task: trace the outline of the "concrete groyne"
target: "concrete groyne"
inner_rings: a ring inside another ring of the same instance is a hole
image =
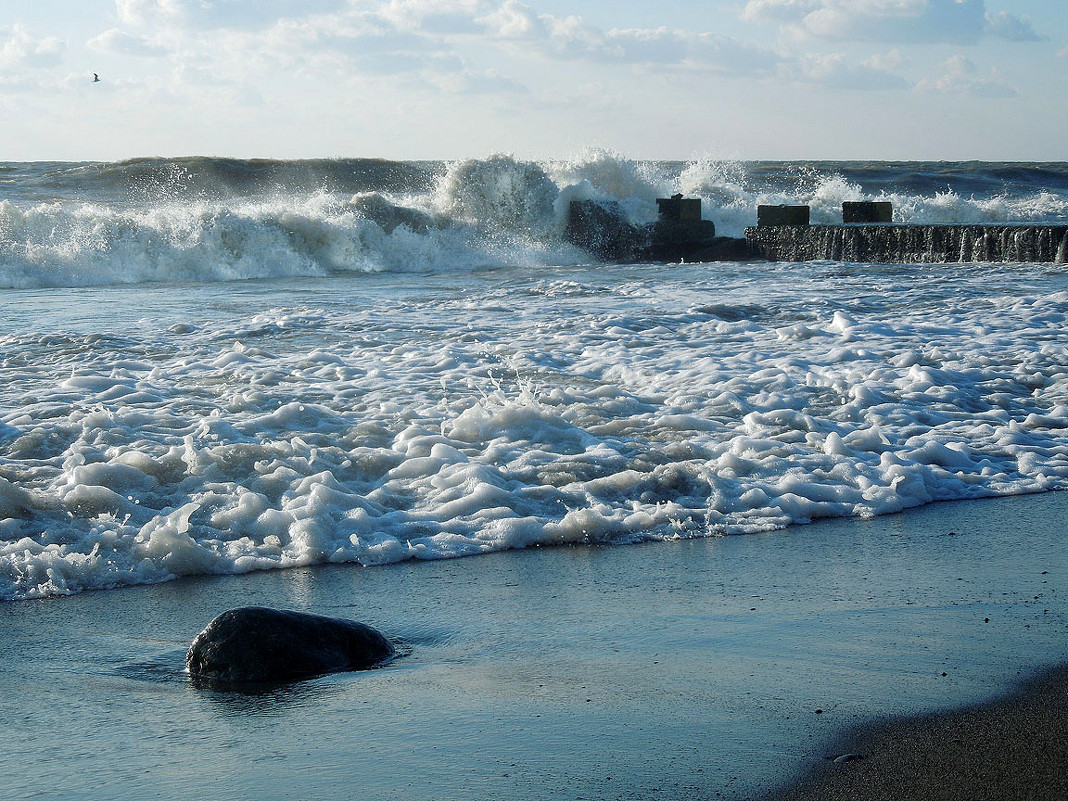
[[[630,223],[617,202],[574,201],[570,204],[565,239],[607,261],[646,261],[681,262],[766,260],[791,262],[821,260],[864,263],[1068,263],[1068,224],[934,224],[892,223],[893,206],[887,201],[844,202],[842,225],[810,225],[810,207],[796,205],[758,206],[757,226],[746,228],[744,238],[717,236],[714,223],[701,217],[701,200],[676,196],[657,200],[659,213],[656,223],[638,226]]]
[[[823,260],[870,263],[940,263],[983,262],[1068,263],[1068,225],[999,224],[963,225],[891,224],[796,225],[772,225],[747,228],[745,232],[748,258],[776,261],[800,261]]]
[[[630,224],[618,203],[587,200],[570,202],[564,239],[607,261],[699,262],[704,261],[743,261],[749,259],[746,239],[717,236],[714,222],[701,217],[701,199],[687,199],[678,195],[657,200],[659,214],[656,223],[641,226]]]

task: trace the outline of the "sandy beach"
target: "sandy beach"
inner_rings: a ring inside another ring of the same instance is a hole
[[[1052,798],[1064,776],[999,745],[999,763],[971,743],[1005,743],[1005,731],[962,737],[956,747],[938,727],[968,725],[925,718],[918,725],[928,742],[896,726],[867,740],[861,726],[893,718],[952,710],[990,701],[1047,667],[1068,660],[1068,613],[1064,585],[1068,551],[1061,525],[1068,495],[1052,494],[938,505],[869,521],[835,520],[768,534],[628,546],[541,549],[369,569],[347,566],[208,578],[0,606],[0,663],[4,664],[3,733],[0,781],[16,797],[183,798],[199,794],[223,798],[538,799],[763,798],[815,770],[827,772],[828,756],[856,750],[866,759],[834,767],[832,780],[893,787],[868,775],[887,763],[905,781],[920,771],[938,786],[942,780],[901,748],[905,741],[959,779],[955,758],[981,755],[990,772],[1040,798]],[[223,609],[255,603],[359,619],[380,628],[401,644],[404,656],[381,670],[321,677],[256,696],[198,690],[183,675],[183,652],[196,632]],[[1063,688],[1059,707],[1042,701],[1045,731],[1063,730]],[[986,723],[999,718],[973,711],[958,720]],[[1012,701],[998,709],[1027,712],[1027,701]],[[821,788],[788,797],[826,797]],[[844,784],[837,797],[861,797]]]
[[[953,712],[895,721],[849,732],[834,744],[835,759],[829,759],[797,785],[773,797],[778,801],[870,801],[915,798],[937,801],[961,799],[1056,801],[1068,797],[1068,668],[1061,667],[1028,682],[1003,699]]]

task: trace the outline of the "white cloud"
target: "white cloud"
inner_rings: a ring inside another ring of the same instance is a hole
[[[441,34],[477,33],[479,28],[476,18],[485,11],[487,4],[482,0],[389,0],[379,12],[382,17],[392,22],[399,28]]]
[[[676,41],[684,57],[684,63],[688,66],[713,72],[718,74],[736,76],[773,74],[782,59],[777,52],[763,45],[747,42],[713,33],[690,34],[676,31]]]
[[[796,63],[783,68],[782,75],[783,79],[815,84],[828,89],[856,91],[900,90],[909,88],[910,84],[902,78],[877,65],[884,60],[878,58],[859,64],[850,63],[843,54],[806,54]]]
[[[777,53],[764,45],[745,42],[715,33],[699,33],[666,28],[619,28],[605,31],[587,23],[579,16],[558,17],[538,14],[531,8],[518,0],[507,0],[499,8],[478,19],[488,34],[497,41],[510,42],[549,57],[570,60],[696,70],[702,70],[725,75],[749,75],[772,74],[781,59]]]
[[[953,95],[968,95],[987,98],[1010,98],[1018,96],[1017,92],[1002,80],[997,71],[992,69],[987,77],[980,76],[978,67],[969,59],[959,54],[942,63],[943,74],[936,79],[925,79],[916,86],[921,91]]]
[[[545,37],[548,32],[542,19],[528,6],[516,0],[506,0],[498,9],[477,19],[493,37],[505,39],[535,39]]]
[[[54,37],[36,38],[24,25],[16,24],[9,29],[8,39],[0,46],[0,65],[11,67],[27,67],[38,68],[55,66],[61,62],[66,50],[66,42]]]
[[[172,50],[145,37],[132,35],[118,29],[110,29],[86,42],[89,49],[97,52],[146,57],[157,57],[166,55]]]
[[[163,21],[173,22],[179,20],[184,15],[184,4],[182,0],[115,0],[116,14],[121,22],[132,25],[140,25]]]
[[[140,3],[138,20],[150,31],[166,31],[155,38],[108,31],[92,43],[95,48],[125,49],[128,55],[164,40],[171,49],[175,86],[195,85],[262,87],[266,76],[287,80],[344,83],[361,74],[375,77],[401,75],[428,69],[452,70],[463,69],[460,60],[451,55],[452,49],[440,38],[402,30],[376,13],[360,10],[275,18],[266,26],[267,17],[257,18],[251,27],[195,27],[186,18],[177,26],[165,25],[161,16],[149,25],[145,10],[171,15],[183,13],[190,3],[178,8],[179,0],[121,0],[127,4]],[[294,5],[278,2],[270,4],[277,8]],[[215,16],[215,22],[225,22],[224,16]]]
[[[907,89],[913,84],[899,73],[905,64],[900,50],[888,48],[869,57],[836,53],[791,54],[785,42],[776,47],[715,33],[664,27],[600,28],[582,17],[545,14],[518,0],[211,0],[116,0],[117,15],[126,28],[105,31],[90,42],[90,47],[102,52],[144,56],[171,53],[172,84],[176,93],[196,75],[237,91],[244,85],[269,93],[279,81],[369,85],[390,77],[411,91],[456,94],[538,94],[538,82],[526,74],[531,58],[577,62],[610,71],[613,65],[670,75],[773,78],[781,82],[839,90],[878,91]],[[1030,24],[1010,14],[986,12],[984,0],[748,0],[742,15],[752,21],[776,24],[799,39],[859,40],[897,42],[972,42],[984,35],[1024,41],[1033,30]],[[919,84],[924,91],[1006,97],[1016,94],[996,73],[980,75],[970,61],[946,61],[942,74]]]
[[[881,54],[874,54],[862,64],[875,70],[886,71],[890,71],[901,67],[905,61],[900,51],[892,48],[889,52]]]
[[[39,92],[41,88],[40,82],[36,79],[27,74],[10,74],[0,73],[0,104],[9,99],[3,96],[9,96],[34,93]]]
[[[822,7],[808,14],[803,21],[804,29],[813,36],[836,40],[890,42],[975,42],[980,38],[984,19],[984,0],[850,0],[827,0]]]
[[[610,31],[602,39],[603,46],[595,55],[602,58],[640,64],[660,64],[677,63],[685,58],[690,47],[690,37],[680,31],[672,31],[664,27],[654,29],[615,29]]]
[[[782,58],[770,47],[717,34],[658,28],[620,28],[605,31],[580,17],[542,14],[519,0],[351,0],[341,8],[342,0],[115,0],[117,17],[126,28],[104,32],[90,43],[95,50],[132,55],[158,54],[161,41],[179,41],[182,55],[210,62],[226,62],[246,76],[270,60],[290,66],[347,62],[352,72],[381,75],[393,71],[407,73],[427,69],[446,69],[455,81],[472,85],[511,87],[506,80],[475,79],[488,51],[505,46],[509,55],[532,54],[558,59],[737,76],[773,76]],[[447,57],[461,63],[474,45],[483,52],[460,67],[441,61]],[[245,63],[239,65],[232,56],[235,50],[245,54]]]
[[[764,46],[713,33],[693,33],[686,30],[644,29],[611,30],[603,38],[604,47],[591,55],[599,59],[623,62],[638,65],[683,65],[691,69],[702,69],[721,74],[746,75],[773,73],[781,58],[776,52]]]
[[[115,0],[117,16],[125,25],[203,30],[218,28],[233,28],[245,30],[256,30],[266,28],[283,18],[295,18],[338,11],[344,8],[345,0]]]
[[[181,78],[209,73],[216,84],[261,80],[263,75],[279,69],[300,77],[344,82],[360,75],[374,76],[403,75],[425,71],[447,75],[464,71],[465,65],[457,55],[453,40],[482,30],[475,18],[488,8],[483,0],[264,0],[115,0],[118,19],[136,33],[109,31],[93,40],[93,48],[143,55],[165,35],[174,43],[176,60],[185,65],[197,64],[197,69],[183,68]]]
[[[1020,42],[1042,40],[1029,21],[1003,11],[995,13],[988,12],[985,17],[985,30],[989,35],[1006,40]]]
[[[987,12],[985,0],[749,0],[741,13],[744,20],[778,25],[784,33],[793,38],[818,38],[841,41],[973,44],[985,35],[1013,41],[1036,41],[1040,39],[1029,21],[1006,12]]]
[[[442,74],[436,73],[430,76],[431,82],[439,88],[452,94],[470,95],[489,94],[495,95],[506,94],[525,94],[528,90],[526,86],[505,76],[495,69],[479,71],[461,71]]]
[[[611,30],[604,34],[586,38],[592,44],[585,50],[572,51],[569,55],[596,61],[618,62],[636,66],[680,67],[689,70],[699,70],[724,75],[771,75],[782,60],[776,52],[764,46],[713,33],[693,33],[686,31],[659,28],[655,29],[641,29]]]
[[[605,49],[604,34],[601,30],[587,24],[578,16],[559,18],[546,15],[541,18],[544,23],[547,34],[546,41],[542,43],[542,49],[563,58],[578,58],[587,57],[600,53]]]
[[[801,22],[807,15],[821,7],[823,0],[749,0],[743,10],[742,18],[750,21],[781,24]]]

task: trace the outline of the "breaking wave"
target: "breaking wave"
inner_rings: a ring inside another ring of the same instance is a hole
[[[592,256],[562,241],[567,204],[574,199],[613,200],[636,224],[656,219],[655,199],[678,192],[703,198],[704,217],[714,220],[721,235],[738,236],[754,222],[757,204],[804,203],[811,206],[813,223],[837,223],[843,200],[891,199],[897,221],[941,223],[1044,222],[1068,217],[1068,166],[1061,164],[775,164],[698,160],[691,163],[634,161],[608,152],[594,151],[569,161],[533,162],[502,155],[452,163],[411,163],[374,160],[273,161],[201,158],[136,160],[110,164],[9,165],[0,181],[0,287],[19,288],[170,282],[197,282],[386,271],[458,271],[506,266],[588,263]]]

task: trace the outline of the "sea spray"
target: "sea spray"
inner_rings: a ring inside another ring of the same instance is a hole
[[[738,237],[754,220],[758,204],[803,203],[811,206],[814,223],[839,222],[843,200],[890,199],[898,222],[982,223],[1051,221],[1068,215],[1068,176],[1061,165],[994,165],[969,171],[969,167],[832,163],[778,165],[700,159],[690,163],[640,162],[604,151],[590,151],[570,160],[539,163],[502,155],[447,164],[355,160],[283,161],[220,159],[143,159],[112,164],[22,166],[2,187],[0,198],[0,286],[20,288],[196,281],[221,281],[359,273],[490,269],[523,263],[532,267],[588,263],[593,256],[562,241],[569,202],[589,199],[614,203],[636,225],[656,219],[655,199],[679,192],[703,199],[704,216],[714,221],[720,234]]]

